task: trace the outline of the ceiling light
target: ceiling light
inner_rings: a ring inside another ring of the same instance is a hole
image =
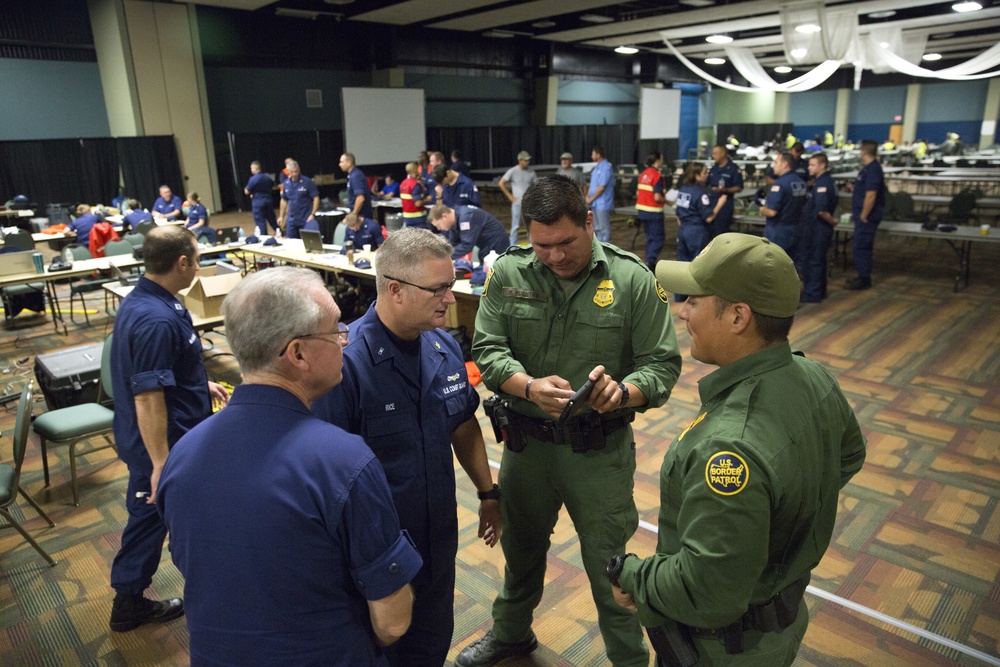
[[[875,19],[888,18],[895,15],[897,13],[892,10],[888,10],[884,11],[880,11],[868,14],[868,17]]]
[[[938,53],[927,53],[922,56],[922,60],[927,61],[937,61],[942,59],[942,55]]]
[[[781,74],[786,74],[791,72],[792,68],[788,66],[778,66],[774,67],[774,71]]]
[[[515,36],[514,33],[506,31],[498,30],[490,30],[481,34],[485,37],[498,38],[511,38]]]
[[[550,28],[555,26],[557,24],[553,21],[547,20],[541,20],[543,21],[538,21],[531,24],[532,27],[540,29]]]
[[[821,31],[821,27],[817,25],[813,24],[803,24],[795,27],[795,31],[804,34],[812,34],[817,33]]]
[[[601,15],[593,14],[586,14],[579,17],[579,20],[592,23],[609,23],[614,22],[614,18]]]
[[[726,59],[719,57],[712,57],[704,59],[704,64],[715,65],[722,65],[726,63]]]
[[[715,4],[714,0],[679,0],[680,4],[692,7],[696,7],[700,8],[712,6]]]
[[[889,44],[888,42],[880,42],[879,46],[883,49],[888,49],[890,45]]]
[[[280,16],[316,20],[321,13],[317,11],[307,10],[303,10],[291,8],[278,7],[275,11],[275,15]]]
[[[707,42],[715,44],[727,44],[732,42],[733,38],[727,35],[719,34],[715,34],[709,36],[705,38]]]
[[[957,12],[963,13],[977,11],[982,9],[982,5],[978,2],[972,0],[968,0],[952,5],[952,9]]]
[[[800,49],[795,49],[790,52],[790,54],[793,58],[800,59],[805,58],[808,52],[807,49],[799,48]]]
[[[945,33],[935,34],[930,36],[931,39],[944,39],[949,38],[954,36],[956,34],[953,32],[947,32]]]
[[[634,47],[626,46],[623,45],[616,48],[613,50],[617,53],[625,55],[632,55],[638,53],[638,49]]]

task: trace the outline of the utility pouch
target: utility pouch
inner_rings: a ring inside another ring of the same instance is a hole
[[[691,667],[697,663],[699,659],[698,649],[691,637],[687,627],[672,620],[668,621],[658,626],[646,628],[649,641],[656,654],[657,662],[660,667]]]

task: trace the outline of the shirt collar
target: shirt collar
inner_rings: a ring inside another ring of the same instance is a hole
[[[607,257],[604,246],[599,242],[595,233],[592,237],[592,251],[590,260],[585,270],[577,278],[585,274],[590,275],[599,264],[608,265]],[[556,280],[555,274],[539,260],[536,254],[533,251],[528,260],[534,268],[551,277]]]
[[[699,380],[699,393],[702,403],[706,404],[724,392],[743,381],[750,378],[791,363],[791,350],[790,345],[787,340],[781,344],[746,356],[732,363],[720,368]]]
[[[258,384],[245,384],[236,387],[228,405],[260,405],[267,406],[267,411],[277,407],[291,410],[307,415],[311,414],[308,407],[303,404],[300,399],[284,388],[270,385]]]

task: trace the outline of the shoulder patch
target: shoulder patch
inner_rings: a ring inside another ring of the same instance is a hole
[[[772,185],[770,189],[771,192],[777,192],[781,189],[779,185]]]
[[[483,286],[482,296],[486,296],[488,292],[489,285],[493,275],[493,268],[491,267],[487,273]]]
[[[749,469],[744,459],[736,453],[722,451],[711,456],[706,466],[705,472],[706,482],[708,486],[714,493],[725,496],[734,496],[746,488],[749,477]]]
[[[711,205],[710,204],[710,198],[708,194],[703,194],[701,199],[702,205],[707,206]]]
[[[669,304],[669,297],[668,293],[658,281],[656,281],[656,293],[659,299],[664,303]]]

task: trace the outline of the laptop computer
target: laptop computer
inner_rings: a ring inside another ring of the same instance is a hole
[[[30,273],[36,273],[33,257],[33,251],[26,250],[15,252],[7,252],[0,254],[0,276],[9,276]]]
[[[218,231],[217,244],[231,244],[238,243],[241,227],[237,226],[223,228]]]
[[[135,286],[138,282],[141,276],[137,274],[126,273],[119,267],[116,264],[112,263],[110,265],[117,278],[122,286]]]
[[[304,245],[304,249],[310,253],[315,253],[324,254],[330,252],[323,247],[321,232],[312,230],[307,230],[301,229],[299,233]]]

